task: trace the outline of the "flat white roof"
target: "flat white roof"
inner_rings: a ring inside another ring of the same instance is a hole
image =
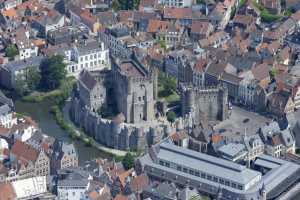
[[[36,196],[47,192],[46,183],[46,176],[39,176],[41,177],[36,177],[20,180],[11,183],[15,191],[16,195],[18,199],[27,198],[32,198]]]

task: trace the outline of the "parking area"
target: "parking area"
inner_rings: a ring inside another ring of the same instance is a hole
[[[267,123],[272,121],[272,119],[244,109],[233,105],[233,109],[231,111],[230,117],[226,120],[214,126],[214,130],[219,133],[220,133],[225,136],[228,140],[238,140],[246,133],[248,136],[256,133],[258,129]]]

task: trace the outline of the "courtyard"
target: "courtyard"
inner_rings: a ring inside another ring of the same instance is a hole
[[[258,129],[268,123],[272,121],[272,119],[266,117],[254,112],[246,110],[240,107],[234,106],[233,107],[231,111],[230,110],[231,113],[228,119],[223,121],[218,124],[214,126],[214,130],[218,133],[220,133],[224,136],[230,141],[233,141],[238,140],[245,135],[245,134],[249,136],[254,134],[257,133]]]

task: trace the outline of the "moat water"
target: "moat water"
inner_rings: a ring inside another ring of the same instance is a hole
[[[74,143],[75,146],[79,155],[79,164],[83,163],[84,161],[99,157],[103,158],[107,157],[107,155],[92,147],[85,146],[83,142],[71,139],[66,132],[57,125],[53,117],[49,111],[51,107],[51,102],[46,100],[42,102],[36,103],[30,103],[17,100],[15,103],[16,112],[24,114],[29,116],[33,118],[39,125],[43,133],[63,141],[68,142]]]

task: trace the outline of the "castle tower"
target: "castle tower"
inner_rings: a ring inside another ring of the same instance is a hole
[[[153,70],[153,83],[154,81],[153,86],[153,99],[156,100],[157,100],[158,96],[158,70],[159,69],[155,68]]]
[[[193,90],[192,89],[188,89],[184,88],[182,92],[181,98],[182,104],[182,113],[183,117],[184,115],[193,111],[195,103],[195,95]]]

